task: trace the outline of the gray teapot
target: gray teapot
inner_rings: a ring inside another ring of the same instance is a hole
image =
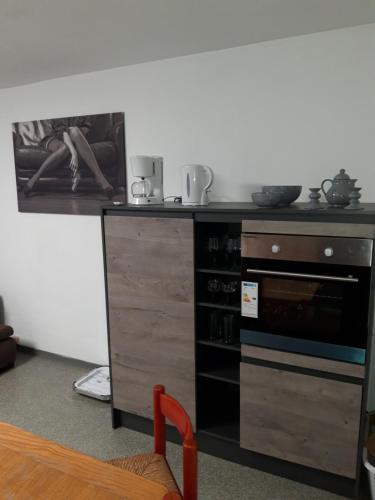
[[[329,206],[334,207],[340,208],[344,207],[350,203],[349,195],[353,190],[357,179],[351,179],[348,174],[345,173],[345,169],[341,169],[339,173],[333,179],[326,179],[322,181],[321,188],[325,196]],[[331,186],[327,192],[324,188],[324,183],[331,182]]]

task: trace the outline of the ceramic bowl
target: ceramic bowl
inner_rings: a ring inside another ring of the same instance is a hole
[[[286,206],[292,203],[297,200],[301,193],[302,189],[302,185],[297,185],[293,186],[263,186],[262,191],[266,193],[278,194],[280,196],[280,200],[279,205]]]
[[[271,192],[256,192],[251,194],[253,201],[257,206],[267,208],[273,208],[278,207],[281,201],[281,197],[280,194]]]

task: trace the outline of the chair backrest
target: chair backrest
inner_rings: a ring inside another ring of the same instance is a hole
[[[155,452],[166,457],[166,418],[177,428],[183,441],[183,496],[184,500],[197,500],[197,448],[196,441],[194,437],[192,425],[189,417],[184,409],[177,400],[166,394],[164,386],[160,385],[156,385],[153,390],[154,400],[154,430]]]

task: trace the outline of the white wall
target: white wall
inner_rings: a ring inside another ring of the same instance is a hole
[[[249,200],[251,186],[267,183],[301,183],[306,187],[319,185],[323,178],[334,175],[339,168],[346,168],[363,186],[363,200],[375,201],[374,163],[375,151],[375,24],[361,27],[327,32],[220,51],[144,64],[43,82],[33,85],[0,91],[0,293],[4,301],[7,321],[13,324],[23,343],[56,353],[100,363],[107,360],[105,306],[101,248],[100,219],[96,217],[18,214],[11,135],[11,122],[42,118],[125,110],[127,154],[160,154],[166,158],[165,195],[179,195],[179,166],[188,162],[205,163],[214,167],[215,177],[212,199],[227,200]]]

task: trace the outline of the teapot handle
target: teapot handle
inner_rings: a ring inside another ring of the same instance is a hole
[[[321,184],[321,188],[325,196],[327,195],[327,193],[324,188],[324,184],[327,182],[328,182],[332,183],[330,184],[333,185],[333,181],[330,179],[327,179],[323,180]]]

